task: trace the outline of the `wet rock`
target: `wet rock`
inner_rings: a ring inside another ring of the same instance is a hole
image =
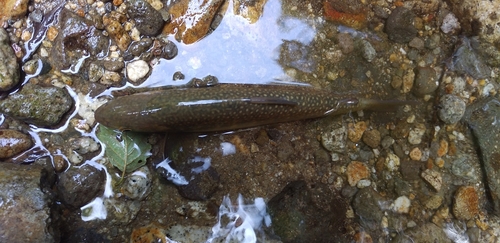
[[[109,35],[114,41],[120,50],[125,51],[128,47],[132,40],[132,38],[125,29],[122,25],[126,15],[116,12],[115,10],[110,13],[103,16],[103,24],[105,27],[105,29]]]
[[[279,62],[281,66],[292,68],[308,73],[314,71],[316,68],[316,64],[310,54],[310,47],[303,44],[297,41],[290,41],[284,40],[280,47],[280,55]]]
[[[416,37],[412,39],[408,44],[409,46],[414,48],[420,50],[424,48],[424,40],[420,39],[422,38]]]
[[[433,68],[429,67],[417,67],[415,71],[415,79],[413,87],[413,93],[418,96],[421,97],[432,94],[437,88],[438,86],[438,77],[436,72]]]
[[[500,152],[498,148],[500,147],[500,123],[498,123],[500,111],[500,100],[493,98],[487,98],[472,105],[468,108],[464,119],[472,130],[474,136],[475,136],[481,155],[481,162],[487,178],[488,187],[490,188],[490,195],[496,212],[500,212],[500,184],[498,183],[500,180]]]
[[[363,142],[372,148],[377,148],[380,144],[381,140],[381,136],[379,131],[375,129],[371,129],[373,130],[369,130],[365,131],[362,137]]]
[[[323,132],[321,135],[321,142],[324,148],[331,152],[336,152],[341,153],[345,152],[347,135],[346,128],[343,126],[339,128],[337,128],[327,132]]]
[[[268,207],[272,220],[272,228],[275,234],[279,236],[283,242],[330,242],[334,241],[343,242],[348,242],[348,238],[344,233],[344,225],[348,204],[342,199],[331,194],[329,189],[318,185],[313,189],[309,189],[304,181],[295,181],[290,183],[277,195],[272,198],[268,203]],[[314,199],[320,193],[325,200],[329,200],[331,207],[319,207]]]
[[[468,181],[472,182],[480,180],[480,176],[481,171],[476,168],[476,165],[480,163],[480,162],[476,156],[473,156],[469,154],[463,153],[464,154],[460,153],[462,154],[457,155],[455,160],[452,163],[451,172],[455,175]]]
[[[123,225],[127,225],[131,223],[137,216],[141,208],[141,200],[128,200],[112,198],[109,198],[104,201],[104,204],[107,210],[107,213],[109,217],[109,221],[113,224]]]
[[[473,49],[473,46],[479,45],[478,44],[476,39],[468,39],[463,37],[461,43],[457,48],[451,59],[447,64],[447,66],[450,70],[455,71],[459,73],[465,73],[471,76],[476,79],[481,79],[488,78],[491,74],[491,69],[485,62],[481,56],[477,54],[476,50]]]
[[[415,15],[408,9],[404,7],[398,7],[392,11],[392,12],[389,16],[386,22],[385,32],[386,32],[391,40],[400,43],[406,43],[412,40],[416,36],[418,32],[414,25],[414,21]]]
[[[370,172],[369,168],[363,163],[358,161],[353,161],[347,166],[346,170],[346,174],[348,179],[349,186],[356,186],[360,180],[364,179],[369,178]]]
[[[142,0],[129,0],[128,2],[127,13],[131,19],[135,19],[135,26],[139,31],[143,35],[150,36],[154,36],[158,35],[161,31],[164,25],[164,21],[162,15],[146,1]]]
[[[149,194],[151,187],[152,181],[151,174],[147,166],[143,166],[129,175],[127,177],[123,183],[121,190],[122,193],[129,198],[135,200],[141,200],[145,198]]]
[[[465,101],[464,101],[459,97],[455,95],[450,94],[446,94],[441,97],[440,102],[440,108],[438,112],[438,115],[441,120],[447,124],[454,124],[458,122],[463,116],[465,112],[466,106]]]
[[[128,79],[133,82],[137,82],[142,80],[145,79],[150,70],[148,63],[142,60],[137,60],[127,64],[126,70]]]
[[[20,92],[9,95],[8,98],[0,102],[0,111],[15,118],[37,126],[53,126],[58,124],[65,113],[72,109],[73,101],[71,97],[64,89],[53,87],[40,87],[36,85],[25,85]]]
[[[188,183],[187,185],[178,185],[177,189],[178,189],[180,195],[186,198],[193,200],[206,200],[210,198],[217,190],[219,186],[220,177],[217,171],[214,167],[210,166],[211,160],[210,158],[198,157],[198,156],[188,160],[188,162],[178,166],[178,170],[180,175],[187,179]]]
[[[439,208],[442,204],[443,200],[443,197],[439,195],[432,195],[425,203],[425,207],[428,209],[434,210]]]
[[[349,123],[348,126],[348,133],[347,135],[349,139],[350,140],[355,143],[359,142],[361,139],[363,135],[363,134],[367,128],[367,126],[366,122],[362,121],[361,121],[354,124],[355,123]]]
[[[92,137],[81,137],[77,138],[74,138],[69,140],[72,149],[80,154],[86,154],[90,152],[95,152],[100,149],[100,144],[95,141]]]
[[[398,170],[398,169],[400,165],[400,159],[396,154],[392,153],[388,153],[386,158],[385,161],[385,167],[386,167],[388,171],[394,171]]]
[[[58,26],[59,32],[54,42],[49,58],[49,62],[56,70],[62,70],[71,69],[72,72],[78,72],[76,64],[80,61],[82,61],[86,55],[97,56],[101,56],[108,51],[109,40],[108,37],[104,36],[101,31],[96,29],[91,21],[81,17],[64,8],[61,12]]]
[[[117,72],[121,71],[124,67],[125,65],[123,61],[114,59],[115,60],[104,60],[103,63],[105,69],[111,71]]]
[[[57,186],[60,197],[65,204],[78,208],[88,203],[101,193],[104,189],[104,185],[106,178],[105,172],[103,170],[99,170],[92,166],[88,165],[84,165],[79,168],[73,167],[63,173],[59,174],[59,180]]]
[[[170,60],[176,57],[178,53],[178,49],[174,42],[170,41],[171,40],[166,40],[165,43],[162,43],[162,52],[161,57],[166,59],[169,60]]]
[[[19,83],[19,65],[16,58],[14,51],[10,45],[9,37],[7,32],[2,28],[0,28],[0,91],[8,91]],[[1,9],[6,9],[3,5]]]
[[[14,18],[19,17],[26,15],[28,7],[28,4],[29,0],[0,0],[0,6],[2,6],[2,8],[0,8],[0,20],[7,20],[14,17]]]
[[[4,159],[12,157],[31,148],[33,144],[33,142],[30,136],[16,130],[6,129],[0,129],[0,159]]]
[[[479,211],[479,197],[477,192],[475,188],[471,186],[461,186],[455,194],[453,208],[453,213],[457,219],[462,220],[468,220],[472,219],[478,215]]]
[[[133,57],[139,57],[149,49],[153,43],[153,40],[150,38],[141,38],[141,40],[137,41],[131,43],[128,48],[125,52],[124,54],[124,58],[127,62],[133,59]]]
[[[106,243],[110,242],[110,241],[106,239],[103,235],[98,233],[97,229],[80,227],[75,230],[75,231],[71,232],[67,232],[67,233],[61,240],[61,242],[89,242],[102,243]]]
[[[356,194],[352,203],[352,206],[357,216],[366,221],[368,221],[364,223],[372,224],[370,223],[377,224],[382,220],[382,218],[384,215],[382,210],[379,206],[382,201],[384,200],[382,196],[377,192],[371,188],[363,188]]]
[[[437,191],[441,191],[440,190],[442,186],[443,180],[440,172],[434,170],[428,169],[427,169],[421,173],[421,177],[430,185]]]
[[[259,19],[263,12],[264,6],[267,2],[267,0],[256,0],[258,1],[250,0],[236,0],[235,2],[234,0],[233,10],[235,15],[239,15],[247,19],[251,24],[256,22]]]
[[[377,54],[375,49],[368,40],[361,40],[359,44],[362,54],[363,57],[366,61],[371,62],[375,59]]]
[[[416,161],[411,161],[405,160],[401,162],[400,169],[401,174],[404,179],[408,181],[415,180],[419,179],[421,177],[419,175],[421,171],[422,164]]]
[[[327,0],[328,3],[335,9],[340,12],[345,13],[356,14],[363,10],[364,6],[362,1],[360,0],[348,1],[350,0]]]
[[[36,164],[25,165],[13,164],[2,164],[0,168],[0,241],[3,242],[59,242],[59,237],[58,226],[50,219],[56,213],[51,211],[51,206],[54,198],[51,192],[51,188],[54,183],[54,173],[50,165],[44,166]]]
[[[433,242],[450,243],[452,242],[446,235],[442,228],[432,223],[425,223],[425,224],[405,230],[403,233],[398,234],[392,242]]]

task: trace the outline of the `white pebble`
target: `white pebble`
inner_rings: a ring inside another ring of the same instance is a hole
[[[146,61],[141,60],[137,60],[130,63],[129,62],[126,69],[127,73],[127,76],[130,81],[135,82],[140,80],[146,77],[146,76],[149,72],[150,68]]]
[[[397,198],[391,206],[391,208],[394,212],[401,213],[408,213],[410,208],[411,202],[409,198],[405,196],[401,196]]]

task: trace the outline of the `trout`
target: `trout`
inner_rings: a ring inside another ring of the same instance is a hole
[[[264,125],[308,119],[341,114],[365,109],[382,110],[389,110],[405,104],[413,104],[412,101],[386,100],[359,98],[352,94],[340,94],[307,86],[285,85],[219,84],[207,87],[171,89],[148,91],[115,98],[98,108],[95,113],[95,120],[105,126],[115,129],[142,132],[165,132],[169,131],[188,132],[215,132],[228,131]]]

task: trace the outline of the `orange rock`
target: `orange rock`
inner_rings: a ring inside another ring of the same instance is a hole
[[[146,243],[153,242],[168,243],[173,242],[166,236],[165,231],[166,230],[153,224],[151,224],[144,227],[134,229],[131,235],[130,243]]]
[[[453,209],[453,213],[457,219],[462,220],[468,220],[472,219],[478,215],[479,211],[479,197],[475,188],[471,186],[461,186],[457,191],[455,195]]]
[[[369,177],[370,172],[368,168],[364,163],[357,161],[352,161],[347,167],[346,172],[348,180],[348,183],[352,186],[356,186],[359,181],[363,179],[365,179]]]
[[[26,15],[27,11],[27,8],[29,0],[0,0],[0,19],[4,20],[13,17],[20,17]]]
[[[323,2],[324,13],[325,19],[337,23],[351,27],[357,29],[361,29],[366,26],[367,21],[366,14],[367,13],[363,12],[357,14],[353,14],[340,12],[333,8],[331,4],[327,1]]]
[[[445,156],[443,155],[447,154],[448,150],[448,142],[444,139],[440,141],[440,146],[437,152],[437,156],[440,157]]]
[[[355,143],[359,142],[363,135],[363,134],[367,128],[367,126],[366,122],[362,121],[356,123],[355,124],[351,123],[348,124],[348,137],[351,141]]]

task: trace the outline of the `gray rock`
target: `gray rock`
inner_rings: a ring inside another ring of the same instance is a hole
[[[55,215],[55,211],[51,211],[51,204],[53,200],[53,195],[50,191],[54,181],[54,173],[51,166],[42,166],[37,164],[25,165],[5,163],[0,166],[0,242],[37,242],[42,243],[59,242],[59,236],[58,227],[52,223],[51,215]]]
[[[0,159],[4,159],[12,157],[16,155],[29,149],[33,144],[30,136],[19,131],[10,129],[0,129]]]
[[[420,39],[422,38],[416,37],[414,38],[409,42],[409,46],[414,48],[420,50],[424,48],[424,40]]]
[[[161,31],[163,27],[164,23],[161,13],[157,11],[147,2],[143,0],[129,0],[129,6],[128,4],[127,12],[130,18],[135,20],[136,26],[140,33],[147,36],[154,36],[158,35]]]
[[[442,228],[432,223],[427,223],[422,225],[409,229],[402,233],[398,234],[392,242],[395,243],[403,243],[416,242],[429,243],[433,242],[448,243],[452,242],[446,235]]]
[[[413,93],[418,96],[422,97],[422,96],[431,94],[437,89],[438,85],[438,77],[436,72],[433,68],[429,67],[417,67],[415,70],[415,80],[413,88]]]
[[[59,174],[59,180],[57,186],[60,197],[65,204],[78,208],[88,203],[101,193],[104,189],[104,185],[106,177],[104,170],[99,170],[92,166],[88,165],[84,165],[79,168],[73,167],[63,173]]]
[[[9,43],[9,37],[7,32],[2,28],[0,28],[0,91],[8,91],[19,83],[19,65],[13,50]]]
[[[457,48],[450,62],[446,62],[449,69],[460,73],[465,73],[471,76],[476,79],[481,79],[490,77],[491,73],[491,69],[485,62],[481,56],[477,54],[476,50],[473,49],[474,43],[475,45],[477,41],[473,39],[471,40],[464,37],[461,43]]]
[[[143,166],[138,169],[131,174],[127,176],[125,180],[122,184],[122,188],[120,191],[126,196],[131,199],[137,200],[141,200],[145,198],[149,194],[151,187],[152,181],[152,177],[150,172],[147,166]]]
[[[407,43],[417,36],[418,32],[413,23],[415,16],[409,9],[403,7],[399,7],[394,9],[387,19],[385,31],[388,35],[389,39],[398,43]]]
[[[356,194],[354,199],[352,203],[353,208],[355,212],[361,219],[367,223],[371,223],[378,224],[381,220],[383,216],[383,212],[379,205],[383,201],[383,197],[379,193],[375,191],[371,188],[367,187],[362,189]]]
[[[53,87],[43,87],[28,84],[24,86],[20,92],[9,95],[7,99],[0,101],[0,111],[8,115],[31,124],[44,127],[57,125],[61,120],[62,116],[70,110],[73,104],[73,101],[71,97],[64,89]]]
[[[446,94],[441,97],[440,102],[440,108],[438,112],[438,115],[441,120],[447,124],[453,124],[458,122],[463,116],[465,112],[466,106],[465,101],[464,101],[456,95]]]
[[[471,105],[467,110],[464,119],[469,125],[476,139],[481,155],[482,165],[487,178],[487,181],[495,211],[500,213],[500,184],[498,183],[500,180],[500,150],[498,149],[500,146],[500,125],[499,121],[500,107],[500,100],[495,98],[488,98]]]
[[[371,44],[371,43],[366,40],[361,40],[359,44],[361,49],[363,58],[367,61],[370,62],[374,60],[377,54],[375,49],[374,48]]]

